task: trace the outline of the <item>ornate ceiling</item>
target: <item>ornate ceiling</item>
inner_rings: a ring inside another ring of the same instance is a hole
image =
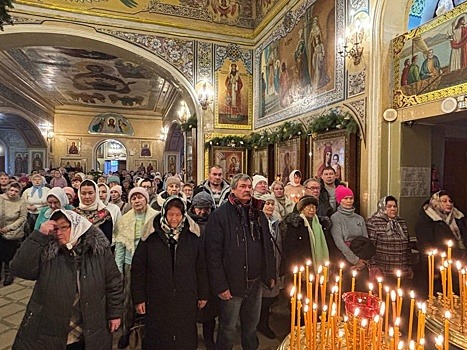
[[[158,75],[153,63],[143,61],[135,62],[124,59],[110,53],[88,50],[84,48],[35,46],[7,50],[0,53],[1,64],[6,68],[15,68],[9,73],[17,75],[17,79],[30,82],[33,91],[51,103],[55,107],[68,105],[127,109],[136,109],[155,112],[155,115],[164,116],[167,111],[179,95],[177,89],[168,81]]]

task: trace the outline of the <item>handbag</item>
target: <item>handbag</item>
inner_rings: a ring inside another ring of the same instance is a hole
[[[350,244],[350,248],[353,253],[361,259],[367,261],[371,259],[375,253],[376,249],[374,245],[370,239],[366,237],[362,236],[360,236],[353,239]]]
[[[145,328],[145,319],[144,315],[141,315],[137,316],[132,326],[129,331],[130,335],[129,340],[129,349],[136,350],[141,350],[143,345],[144,334]]]

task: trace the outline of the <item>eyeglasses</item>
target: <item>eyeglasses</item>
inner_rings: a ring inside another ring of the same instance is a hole
[[[56,230],[63,232],[66,232],[70,227],[70,225],[66,225],[68,226],[58,227],[56,227]]]
[[[311,190],[320,190],[320,187],[318,186],[309,186],[311,187],[306,187],[306,189]]]

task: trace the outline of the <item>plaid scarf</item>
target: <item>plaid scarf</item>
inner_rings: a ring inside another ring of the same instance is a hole
[[[261,227],[259,222],[260,214],[265,202],[256,198],[252,197],[248,203],[244,203],[239,200],[233,193],[230,193],[228,199],[231,204],[236,208],[237,212],[241,218],[242,225],[243,231],[245,235],[250,234],[253,240],[253,241],[261,239]],[[245,213],[248,213],[248,217],[245,216]],[[238,236],[237,240],[238,244],[239,242]]]

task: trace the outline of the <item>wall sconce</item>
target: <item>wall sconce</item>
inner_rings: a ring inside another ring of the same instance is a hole
[[[53,131],[51,130],[47,130],[46,136],[47,140],[49,140],[53,138],[55,137],[53,136],[55,136]]]
[[[169,127],[167,126],[165,126],[161,128],[161,131],[160,136],[159,136],[161,141],[165,142],[166,141],[169,129]]]
[[[213,101],[212,99],[213,93],[211,88],[207,86],[208,82],[204,82],[202,86],[202,87],[198,93],[198,100],[203,110],[206,110]]]
[[[353,34],[349,28],[347,28],[346,33],[345,39],[340,38],[338,42],[338,52],[343,58],[348,57],[353,59],[354,65],[359,65],[362,57],[364,48],[362,44],[365,34],[366,26],[360,20],[356,20],[353,28],[354,32]]]

